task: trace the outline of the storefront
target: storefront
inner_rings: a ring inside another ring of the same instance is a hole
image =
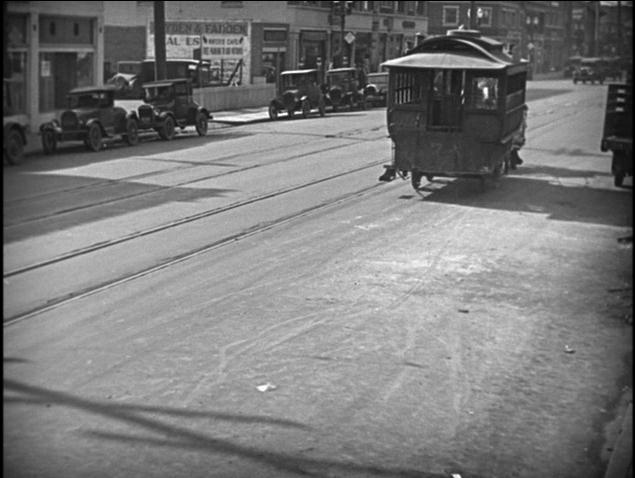
[[[66,95],[74,87],[100,84],[103,76],[103,2],[74,2],[73,16],[69,16],[64,4],[54,2],[9,2],[4,20],[8,72],[4,71],[5,85],[5,106],[9,104],[11,109],[27,115],[31,131],[37,131],[40,124],[53,118],[58,112],[66,107]]]

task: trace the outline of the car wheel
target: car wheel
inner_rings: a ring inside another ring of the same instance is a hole
[[[208,119],[206,115],[206,114],[201,111],[199,111],[196,116],[196,130],[199,136],[204,136],[207,134],[208,128]]]
[[[4,147],[5,152],[7,160],[10,164],[15,165],[19,164],[22,161],[24,153],[24,143],[21,135],[19,131],[15,129],[13,129],[8,133]]]
[[[101,150],[102,146],[102,132],[99,124],[93,122],[88,129],[88,148],[95,152]]]
[[[49,129],[45,129],[41,134],[41,139],[43,150],[45,154],[52,154],[56,151],[57,143],[57,139],[54,131]]]
[[[137,145],[139,141],[138,126],[137,121],[133,118],[129,118],[126,123],[126,142],[131,146]]]
[[[303,118],[307,118],[309,116],[311,109],[310,105],[308,100],[304,100],[302,103],[302,116]]]
[[[321,99],[318,105],[318,108],[320,116],[323,117],[325,116],[326,109],[325,104],[323,99]]]
[[[275,105],[271,104],[269,106],[269,118],[272,120],[277,120],[278,118],[278,110]]]
[[[174,121],[172,117],[168,115],[164,120],[160,131],[160,135],[163,140],[169,141],[173,139],[175,135],[175,125]]]

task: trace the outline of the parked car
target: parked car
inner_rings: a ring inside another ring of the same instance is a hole
[[[194,126],[199,136],[206,136],[208,129],[208,122],[212,117],[207,109],[194,101],[192,91],[192,81],[187,78],[154,81],[143,84],[145,104],[138,106],[138,113],[140,129],[155,129],[163,140],[171,140],[175,136],[176,126],[183,130],[188,126]]]
[[[61,113],[60,119],[45,123],[40,127],[41,139],[44,152],[50,154],[56,151],[58,142],[69,141],[83,141],[87,148],[93,151],[102,150],[104,138],[123,139],[130,145],[136,145],[139,140],[138,135],[139,123],[136,113],[114,105],[114,98],[115,90],[113,86],[99,87],[93,86],[76,88],[70,91],[67,97],[68,109]]]
[[[3,79],[3,155],[9,164],[15,165],[21,162],[24,156],[24,149],[26,145],[26,133],[28,125],[28,118],[26,114],[21,114],[14,104],[16,100],[16,93],[12,87],[16,84],[8,79]]]
[[[296,111],[301,111],[302,116],[306,118],[316,107],[320,116],[325,116],[325,97],[318,83],[318,70],[314,69],[304,69],[302,70],[294,70],[281,72],[278,84],[276,97],[270,102],[269,109],[269,117],[273,120],[277,119],[280,111],[286,111],[289,118],[293,118]]]
[[[367,100],[367,104],[380,105],[385,106],[388,88],[388,72],[367,73],[367,83],[363,89],[363,93]]]
[[[576,84],[580,81],[583,83],[589,82],[593,83],[596,81],[603,85],[606,76],[605,71],[605,62],[600,58],[582,58],[579,66],[573,71],[573,83]]]
[[[347,106],[351,110],[357,106],[364,110],[368,105],[359,76],[358,78],[359,73],[357,69],[350,67],[345,67],[328,70],[326,73],[327,82],[326,86],[327,90],[327,103],[331,105],[334,111],[343,106]]]
[[[563,74],[565,78],[572,78],[574,73],[575,69],[579,67],[582,57],[577,55],[576,56],[572,56],[567,59],[563,70]]]

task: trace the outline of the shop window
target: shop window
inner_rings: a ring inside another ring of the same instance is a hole
[[[443,16],[442,20],[443,26],[457,26],[459,21],[459,6],[443,6]]]
[[[489,7],[479,7],[477,11],[477,25],[480,27],[492,27],[492,9]]]

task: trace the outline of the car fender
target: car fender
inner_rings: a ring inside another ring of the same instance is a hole
[[[164,121],[168,116],[172,117],[176,125],[176,119],[172,111],[164,111],[160,113],[159,113],[158,117],[160,121]]]
[[[304,101],[309,99],[308,95],[302,95],[300,98],[300,103],[302,103]]]
[[[213,117],[207,109],[201,106],[198,106],[196,110],[197,114],[198,112],[202,112],[209,120],[213,119]]]
[[[284,106],[281,102],[276,99],[271,101],[270,106],[274,106],[277,110],[284,110]]]
[[[56,120],[46,122],[40,125],[40,129],[39,127],[40,132],[44,132],[46,130],[50,130],[56,132],[60,132],[61,128]]]
[[[101,131],[103,136],[107,136],[107,134],[103,126],[100,121],[96,118],[92,118],[87,121],[85,125],[86,131],[88,131],[92,125],[96,123],[99,127]]]

